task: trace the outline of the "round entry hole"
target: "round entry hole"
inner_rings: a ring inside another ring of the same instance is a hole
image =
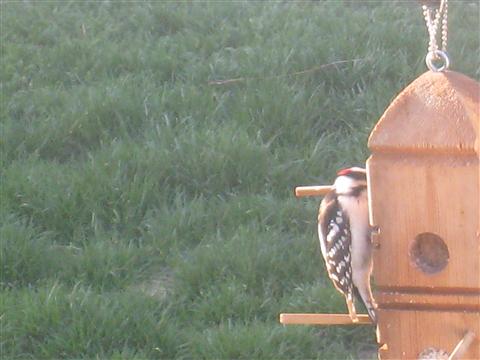
[[[447,266],[449,258],[449,253],[447,245],[442,238],[435,234],[426,232],[427,233],[422,233],[416,236],[410,248],[410,258],[414,265],[426,274],[434,274],[439,272]]]

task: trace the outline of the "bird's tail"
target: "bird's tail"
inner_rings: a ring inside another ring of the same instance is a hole
[[[365,304],[366,306],[367,311],[369,316],[372,321],[372,323],[376,325],[377,324],[377,320],[376,309],[374,306]]]
[[[364,305],[373,324],[377,324],[377,318],[376,311],[377,305],[374,300],[370,292],[364,296],[363,297],[357,287],[354,287],[355,298],[356,297]]]

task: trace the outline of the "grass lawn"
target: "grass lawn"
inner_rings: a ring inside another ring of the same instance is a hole
[[[181,358],[190,359],[242,358],[247,359],[353,359],[372,356],[376,344],[373,326],[341,327],[280,326],[277,319],[280,312],[346,312],[344,301],[327,279],[316,235],[317,199],[293,199],[292,187],[303,184],[328,184],[339,167],[363,164],[368,155],[366,141],[370,130],[394,96],[425,69],[427,34],[418,2],[278,2],[216,1],[88,2],[66,1],[1,1],[0,212],[0,353],[6,359],[94,358],[107,359]],[[463,1],[450,3],[449,46],[453,68],[479,80],[480,76],[479,3]],[[215,86],[211,80],[244,79]],[[306,73],[322,64],[348,60]]]

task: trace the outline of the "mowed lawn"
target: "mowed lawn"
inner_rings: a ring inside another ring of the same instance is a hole
[[[188,359],[338,359],[375,358],[375,335],[373,326],[337,327],[280,326],[277,319],[280,312],[346,312],[345,303],[326,277],[316,234],[316,215],[319,199],[294,199],[292,191],[297,184],[330,184],[338,167],[363,164],[368,156],[366,142],[369,132],[393,97],[425,69],[427,34],[418,2],[263,2],[225,1],[157,2],[3,1],[1,5],[1,144],[0,231],[1,250],[0,353],[4,359],[98,358],[103,359],[183,358]],[[479,6],[477,1],[450,3],[449,46],[453,68],[478,80],[480,76]],[[220,84],[211,81],[241,79]]]

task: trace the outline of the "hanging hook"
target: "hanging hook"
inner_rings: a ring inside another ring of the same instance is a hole
[[[427,67],[432,71],[435,72],[441,72],[447,70],[449,67],[450,63],[448,55],[445,51],[439,50],[435,50],[427,53],[426,59],[425,59]],[[442,62],[440,66],[435,65],[434,61],[440,61]]]
[[[448,21],[448,0],[441,0],[437,9],[424,3],[422,7],[426,25],[427,27],[429,37],[428,52],[425,60],[428,68],[434,72],[442,72],[449,68],[450,62],[447,53]],[[437,35],[438,31],[441,31],[441,36],[442,46],[440,51],[437,42]],[[434,64],[434,60],[438,62],[441,61],[442,64],[438,66]],[[441,23],[441,28],[439,28]]]

